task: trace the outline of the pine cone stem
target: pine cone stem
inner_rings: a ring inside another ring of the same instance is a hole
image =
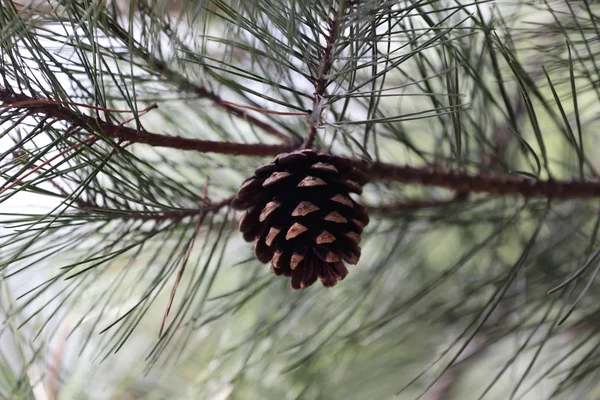
[[[321,48],[323,55],[320,64],[319,74],[315,81],[315,88],[313,100],[313,114],[309,119],[309,132],[303,148],[307,149],[312,148],[317,132],[323,110],[323,98],[326,88],[330,82],[328,77],[334,60],[333,49],[337,37],[340,30],[340,22],[338,16],[338,11],[332,7],[330,13],[330,17],[328,21],[328,31],[324,34],[325,46]],[[346,11],[346,0],[340,0],[340,10]]]

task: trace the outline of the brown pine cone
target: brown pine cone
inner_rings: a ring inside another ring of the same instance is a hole
[[[369,221],[366,209],[351,198],[348,193],[360,194],[367,179],[363,173],[352,167],[346,158],[328,154],[318,153],[312,150],[300,150],[278,156],[274,161],[258,168],[253,176],[244,182],[232,204],[235,209],[248,210],[240,221],[239,228],[246,241],[254,241],[254,252],[261,262],[271,261],[271,270],[277,275],[291,276],[291,287],[295,289],[305,288],[313,284],[318,277],[325,287],[332,287],[349,273],[344,263],[356,264],[360,256],[359,244],[362,231]]]

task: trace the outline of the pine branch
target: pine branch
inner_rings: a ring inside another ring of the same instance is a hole
[[[333,47],[340,29],[340,24],[338,12],[345,13],[347,5],[345,0],[340,0],[340,11],[332,7],[330,12],[331,14],[328,24],[328,30],[325,37],[326,43],[322,49],[323,55],[318,76],[315,81],[315,90],[313,100],[313,115],[309,118],[310,124],[309,134],[304,144],[304,148],[312,148],[323,110],[323,98],[326,89],[330,81],[328,77],[334,60],[333,53]]]
[[[550,180],[544,181],[518,176],[481,173],[474,175],[452,170],[428,168],[418,168],[385,163],[369,163],[359,160],[352,160],[354,166],[361,169],[372,179],[422,184],[423,185],[444,187],[464,193],[471,192],[482,192],[500,195],[520,195],[528,197],[569,198],[590,198],[600,196],[600,181],[574,180],[566,181]],[[64,121],[81,128],[98,132],[127,143],[140,143],[152,146],[212,153],[253,156],[262,156],[275,155],[292,150],[296,147],[289,144],[278,145],[220,142],[157,134],[118,125],[85,115],[52,101],[43,104],[44,99],[36,99],[23,94],[15,93],[0,87],[0,100],[5,108],[18,108]]]
[[[104,215],[112,215],[120,219],[152,220],[158,222],[168,221],[178,222],[186,218],[197,216],[203,212],[216,212],[229,205],[233,199],[233,196],[216,202],[210,202],[203,206],[197,208],[176,210],[172,211],[133,211],[129,212],[125,210],[112,209],[98,206],[86,203],[78,203],[78,209],[87,213],[98,213]]]
[[[474,175],[452,170],[428,168],[418,168],[385,163],[369,163],[359,160],[352,160],[354,166],[361,169],[372,179],[445,187],[460,192],[482,192],[500,195],[511,195],[516,194],[529,197],[568,198],[590,198],[600,196],[600,181],[575,180],[566,181],[550,180],[544,181],[518,176],[481,173]],[[67,107],[51,101],[41,104],[45,100],[32,98],[23,94],[13,93],[6,89],[0,87],[0,100],[5,108],[18,108],[64,121],[81,128],[98,132],[127,143],[140,143],[152,146],[197,151],[205,153],[215,153],[236,155],[257,156],[277,155],[294,149],[295,145],[285,144],[279,145],[220,142],[157,134],[118,125],[82,114]]]
[[[158,147],[165,147],[183,150],[192,150],[207,153],[215,153],[237,155],[248,155],[259,156],[276,155],[291,150],[298,146],[294,143],[288,143],[280,145],[258,144],[251,144],[211,141],[158,134],[114,124],[99,118],[94,118],[80,113],[50,100],[33,98],[23,94],[14,93],[7,89],[0,87],[0,100],[3,108],[16,108],[64,121],[72,125],[105,135],[111,138],[130,143],[140,143]],[[43,104],[44,100],[48,103]]]
[[[135,43],[128,33],[122,28],[111,21],[107,19],[106,24],[109,31],[119,38],[122,42],[130,47],[136,55],[143,59],[148,65],[165,77],[169,81],[174,83],[182,90],[191,92],[203,98],[209,99],[217,106],[235,116],[242,119],[281,140],[285,142],[290,142],[294,140],[275,127],[249,114],[244,110],[235,106],[231,103],[224,100],[217,94],[202,85],[192,83],[179,73],[171,69],[162,61],[148,53]]]
[[[446,169],[424,168],[418,168],[385,163],[374,163],[370,164],[361,160],[353,160],[351,163],[365,172],[371,179],[400,182],[442,187],[465,193],[487,193],[495,195],[520,195],[525,197],[568,198],[591,198],[600,197],[600,181],[584,180],[538,180],[521,176],[496,174],[489,174],[485,172],[480,172],[474,176],[464,172]]]

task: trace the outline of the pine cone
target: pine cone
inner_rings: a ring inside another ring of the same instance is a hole
[[[248,210],[240,221],[239,228],[246,241],[254,241],[254,251],[259,261],[264,262],[271,261],[271,270],[277,275],[291,276],[291,287],[295,289],[305,288],[311,285],[319,278],[325,287],[332,287],[349,273],[344,263],[356,264],[360,256],[359,244],[362,232],[369,219],[365,208],[350,198],[349,193],[360,194],[367,179],[363,173],[351,166],[347,159],[334,155],[318,153],[312,150],[301,150],[278,156],[274,161],[258,168],[253,177],[245,181],[232,203],[233,208]]]

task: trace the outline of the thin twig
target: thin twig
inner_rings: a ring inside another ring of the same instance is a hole
[[[284,116],[305,116],[310,115],[306,112],[292,112],[274,111],[261,108],[257,107],[241,105],[232,102],[222,101],[221,104],[231,105],[243,109],[248,109],[263,114],[275,115]]]
[[[104,120],[85,115],[62,105],[58,105],[53,102],[42,104],[37,103],[31,104],[26,103],[35,99],[23,94],[14,93],[0,86],[0,101],[5,108],[19,104],[19,108],[25,109],[31,112],[62,120],[79,127],[105,134],[112,138],[131,143],[142,143],[157,147],[165,147],[183,150],[192,150],[206,153],[211,152],[224,154],[261,156],[274,155],[289,151],[297,147],[295,143],[289,142],[280,145],[235,143],[204,140],[158,134],[113,124]]]
[[[159,337],[162,335],[167,318],[169,314],[180,282],[184,272],[192,250],[201,225],[204,219],[205,215],[205,210],[204,208],[199,211],[198,218],[195,228],[191,241],[188,246],[182,263],[177,275],[169,300],[168,304],[163,317],[159,333]],[[203,201],[206,201],[208,192],[208,183],[204,186]]]
[[[48,400],[55,400],[57,397],[61,383],[60,378],[60,373],[61,365],[64,354],[64,347],[69,335],[68,326],[69,328],[68,320],[66,319],[62,321],[62,322],[54,339],[55,345],[51,347],[50,357],[47,368],[46,379],[46,384],[48,396]]]
[[[75,102],[62,102],[53,100],[45,99],[30,99],[19,102],[15,102],[9,105],[1,105],[0,108],[26,108],[37,105],[46,105],[50,104],[59,105],[69,105],[73,106],[86,108],[109,113],[130,113],[133,111],[129,110],[113,109],[81,103]]]
[[[19,184],[30,175],[37,172],[42,168],[58,158],[71,151],[78,148],[83,144],[86,143],[91,147],[97,139],[96,136],[92,136],[66,149],[39,165],[32,168],[29,172],[15,180],[13,183],[0,191],[0,195]],[[37,100],[32,102],[20,102],[19,106],[13,105],[15,107],[23,107],[27,103],[31,105],[61,104],[50,100],[48,103],[41,103]],[[138,118],[156,107],[156,105],[153,105],[141,111],[138,115]],[[125,124],[137,118],[131,118],[118,124],[117,127],[121,127]],[[124,112],[126,111],[120,110],[102,109],[107,112]],[[72,105],[79,105],[86,106],[85,104],[75,103],[69,103]],[[0,105],[0,108],[8,106],[5,105]],[[101,109],[97,107],[90,107],[96,109]]]
[[[197,215],[201,212],[217,212],[222,208],[230,205],[232,201],[235,196],[231,196],[220,201],[208,204],[202,207],[195,209],[183,210],[169,211],[165,212],[153,213],[142,214],[140,218],[152,219],[157,221],[168,220],[173,220],[177,221],[191,216]]]
[[[169,221],[178,222],[186,218],[199,215],[202,212],[217,212],[222,208],[228,206],[232,201],[235,196],[231,196],[220,201],[204,205],[197,208],[189,209],[183,209],[171,211],[144,211],[130,210],[132,211],[114,209],[102,207],[90,204],[82,204],[77,208],[88,213],[95,213],[108,215],[112,215],[118,218],[125,219],[152,220],[158,222]]]
[[[179,73],[169,68],[165,63],[148,53],[139,46],[131,49],[148,64],[154,68],[169,81],[177,85],[180,89],[191,92],[203,98],[209,99],[216,105],[231,114],[242,119],[285,142],[290,142],[294,140],[272,125],[248,114],[246,111],[235,106],[230,102],[225,101],[217,94],[208,89],[202,85],[192,83]],[[107,28],[124,43],[131,48],[133,40],[125,30],[111,21],[106,21]]]
[[[15,186],[21,183],[25,179],[53,161],[74,149],[76,149],[86,142],[89,146],[93,145],[97,138],[94,135],[74,145],[69,147],[41,164],[33,168],[28,172],[24,175],[20,177],[0,191],[0,195],[1,195]]]
[[[333,54],[333,47],[336,40],[339,29],[338,11],[332,7],[330,12],[331,16],[328,22],[328,31],[325,37],[325,46],[321,48],[323,55],[320,65],[320,69],[319,74],[315,81],[315,90],[313,100],[313,114],[308,118],[309,124],[309,132],[303,148],[312,148],[323,111],[323,98],[326,88],[330,82],[328,77],[334,60]],[[342,11],[346,9],[345,1],[341,0]]]

